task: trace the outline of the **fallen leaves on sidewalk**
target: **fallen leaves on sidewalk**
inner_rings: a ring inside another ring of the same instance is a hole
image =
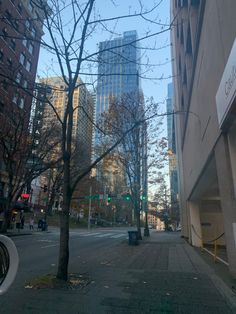
[[[57,279],[55,275],[49,274],[35,278],[31,281],[27,283],[26,282],[25,289],[73,289],[71,290],[77,289],[81,289],[87,286],[91,281],[88,276],[87,274],[69,274],[68,276],[68,280],[66,281],[61,280]]]

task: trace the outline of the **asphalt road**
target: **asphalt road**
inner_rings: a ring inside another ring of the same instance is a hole
[[[88,278],[88,284],[80,288],[64,289],[33,289],[27,288],[27,282],[39,275],[56,274],[59,244],[59,232],[55,229],[48,233],[37,232],[29,236],[12,237],[19,251],[20,261],[19,270],[15,281],[7,293],[0,297],[0,314],[14,313],[21,314],[148,314],[166,313],[203,314],[230,314],[235,313],[235,297],[233,293],[217,275],[211,267],[207,265],[199,254],[181,238],[179,233],[161,233],[151,230],[151,236],[142,240],[138,246],[128,246],[127,229],[106,228],[93,230],[89,232],[85,230],[71,230],[69,272],[81,275]]]
[[[10,289],[13,290],[22,287],[22,283],[27,281],[36,276],[49,273],[56,273],[58,261],[59,245],[59,230],[54,228],[47,232],[39,232],[35,231],[32,235],[18,236],[12,238],[18,250],[20,263],[18,272],[15,281]],[[87,260],[94,260],[98,258],[99,253],[105,249],[109,250],[109,247],[113,247],[123,241],[127,241],[127,228],[105,228],[103,229],[97,229],[88,231],[83,229],[73,230],[70,231],[70,268],[73,268],[73,264],[81,263],[81,266],[89,261]]]

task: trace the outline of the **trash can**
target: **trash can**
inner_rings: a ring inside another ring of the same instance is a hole
[[[128,231],[129,241],[129,245],[137,245],[139,244],[138,237],[138,231]]]

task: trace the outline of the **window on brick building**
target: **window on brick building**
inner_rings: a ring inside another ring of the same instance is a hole
[[[29,20],[26,20],[25,23],[25,29],[29,31],[30,27],[30,23]]]
[[[0,62],[3,62],[4,56],[4,54],[2,50],[0,50]]]
[[[20,93],[16,92],[15,93],[12,100],[13,102],[13,103],[17,104],[19,98],[19,94]]]
[[[1,100],[0,102],[0,112],[3,112],[4,110],[4,104]]]
[[[5,41],[7,39],[8,35],[7,29],[5,26],[2,30],[3,38]]]
[[[10,42],[10,44],[9,44],[12,50],[13,48],[14,52],[16,48],[16,43],[15,39],[11,39]]]
[[[28,60],[27,59],[25,67],[27,71],[30,71],[31,69],[32,63]]]
[[[19,72],[18,71],[16,78],[16,82],[19,83],[20,83],[22,78],[22,74]]]
[[[33,54],[34,47],[32,43],[29,43],[28,49],[31,55],[32,54]]]
[[[1,83],[2,88],[6,91],[8,90],[8,83],[5,78]]]
[[[23,8],[22,9],[22,5],[20,2],[17,6],[17,9],[20,14],[22,14]]]
[[[20,56],[20,60],[19,60],[22,65],[26,64],[25,63],[25,60],[26,58],[24,53],[21,53]]]
[[[11,58],[7,58],[7,66],[10,68],[12,68],[13,63]]]
[[[19,106],[22,110],[24,108],[25,100],[23,97],[21,97],[19,102]]]
[[[33,12],[33,6],[31,2],[28,3],[28,8],[31,13]]]
[[[32,27],[31,32],[32,37],[35,38],[36,36],[36,31],[34,27]]]
[[[28,87],[28,83],[26,79],[24,79],[23,82],[23,84],[22,84],[24,88],[27,88]]]

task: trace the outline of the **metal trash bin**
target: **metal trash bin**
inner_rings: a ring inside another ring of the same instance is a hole
[[[138,231],[128,231],[129,241],[129,245],[137,245],[139,244],[138,237]]]

